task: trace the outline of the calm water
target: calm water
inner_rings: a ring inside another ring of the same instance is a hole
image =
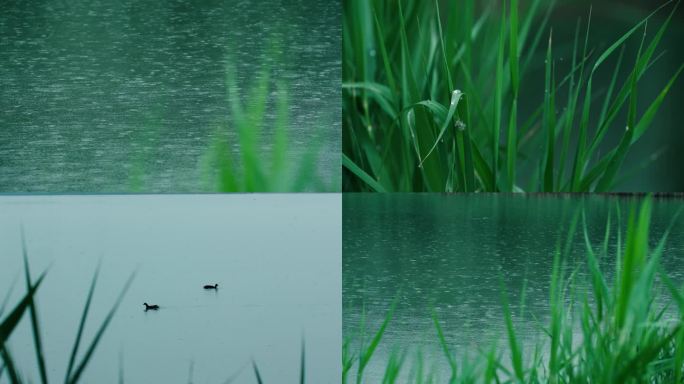
[[[586,207],[589,235],[596,243],[603,238],[606,218],[611,206],[620,205],[624,221],[629,204],[626,200],[602,197],[556,197],[500,195],[476,195],[396,194],[390,195],[346,194],[343,199],[343,335],[357,345],[363,305],[365,305],[367,328],[372,334],[377,331],[391,303],[401,288],[397,309],[378,351],[367,369],[368,383],[382,379],[389,353],[395,348],[423,351],[426,356],[436,356],[437,372],[448,368],[437,348],[437,338],[430,314],[431,302],[435,307],[448,341],[461,357],[465,350],[473,357],[479,348],[488,348],[506,329],[501,313],[500,275],[504,279],[512,303],[519,304],[523,281],[527,276],[525,316],[516,316],[517,331],[528,341],[540,332],[531,315],[543,321],[547,315],[552,258],[560,226],[582,203]],[[684,277],[684,221],[680,216],[670,236],[664,261],[669,272],[681,281]],[[654,202],[652,240],[669,225],[672,213],[684,204],[682,199]],[[582,237],[575,236],[572,267],[585,263]],[[519,314],[519,306],[514,305],[514,313]]]
[[[297,382],[299,375],[301,338],[306,340],[307,383],[338,383],[341,369],[341,198],[339,194],[311,195],[263,195],[68,196],[0,197],[0,299],[13,286],[11,303],[16,303],[24,290],[19,224],[25,228],[33,275],[50,268],[37,297],[50,379],[62,380],[90,282],[99,260],[102,267],[84,340],[89,341],[132,271],[137,271],[136,278],[85,372],[84,382],[115,382],[121,355],[127,383],[187,383],[191,364],[195,383],[219,383],[244,367],[236,382],[254,382],[249,360],[255,358],[265,382]],[[23,373],[29,373],[32,381],[38,380],[28,317],[24,317],[20,330],[10,338],[10,348]],[[143,312],[143,301],[160,305],[160,311]],[[202,290],[202,285],[213,282],[220,284],[218,292]]]
[[[321,141],[319,173],[326,185],[339,190],[340,178],[340,71],[341,9],[339,0],[238,1],[192,0],[156,1],[124,0],[119,2],[43,0],[27,2],[3,1],[0,19],[0,192],[46,191],[51,192],[114,192],[131,190],[132,175],[144,168],[142,190],[170,192],[199,191],[208,188],[201,182],[200,161],[212,139],[229,114],[226,98],[226,65],[236,67],[244,103],[249,103],[247,92],[262,64],[267,62],[272,68],[272,78],[283,81],[289,88],[291,161],[299,159],[313,140]],[[271,133],[266,130],[262,150],[268,154]],[[273,55],[265,53],[273,42],[280,42]],[[228,131],[232,143],[236,143],[235,132]]]

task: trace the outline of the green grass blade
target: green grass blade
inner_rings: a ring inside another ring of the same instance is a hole
[[[114,304],[106,316],[104,320],[96,332],[95,336],[83,357],[80,364],[78,365],[69,378],[68,383],[73,384],[78,382],[94,351],[116,312],[132,283],[135,276],[134,272],[128,279]]]
[[[38,279],[33,286],[31,286],[26,295],[22,299],[10,312],[0,324],[0,348],[4,348],[7,340],[12,332],[18,324],[23,314],[29,307],[31,302],[45,275],[45,271]]]
[[[281,191],[285,190],[284,181],[284,175],[287,169],[288,128],[290,124],[288,116],[289,104],[288,94],[284,84],[279,83],[276,88],[277,95],[276,100],[276,115],[274,125],[274,133],[271,166],[271,181],[268,189],[272,191]]]
[[[16,276],[10,285],[10,286],[4,297],[2,302],[0,305],[0,317],[1,317],[8,303],[14,288],[17,278]]]
[[[525,382],[525,376],[523,366],[522,350],[515,332],[512,317],[505,286],[502,278],[501,283],[501,298],[503,306],[504,317],[508,338],[511,357],[511,363],[513,367],[516,379],[520,382]]]
[[[545,62],[545,82],[544,105],[544,122],[547,137],[546,150],[543,190],[545,192],[550,192],[554,190],[553,174],[554,168],[554,151],[556,135],[555,132],[555,124],[553,120],[555,116],[555,110],[553,104],[552,92],[553,92],[551,83],[552,79],[552,43],[553,31],[550,31]]]
[[[8,377],[11,384],[20,384],[23,382],[16,367],[16,365],[9,351],[4,347],[0,347],[0,357],[2,361],[6,364],[3,367],[3,371],[6,369],[8,373]]]
[[[360,353],[357,374],[357,382],[359,382],[363,376],[363,373],[367,365],[380,342],[388,325],[392,318],[399,299],[399,293],[394,300],[380,327],[372,339],[369,345]]]
[[[670,79],[667,84],[662,90],[656,99],[653,101],[634,128],[634,136],[631,142],[632,144],[641,137],[650,125],[657,113],[664,99],[672,86],[679,76],[684,66],[684,65],[681,65],[676,72]]]
[[[593,74],[601,64],[618,48],[635,32],[639,29],[654,15],[661,9],[668,5],[673,0],[670,0],[660,6],[656,9],[625,33],[616,41],[603,52],[599,57],[595,63],[592,69]]]
[[[252,359],[252,364],[254,373],[258,384],[263,384],[259,370],[255,361],[253,360]]]
[[[457,364],[449,349],[448,344],[446,340],[442,329],[439,322],[436,311],[432,308],[431,312],[434,325],[437,332],[439,342],[442,350],[449,364],[451,371],[451,377],[450,382],[454,382],[453,381],[457,375]]]
[[[624,53],[625,46],[623,45],[621,48],[620,53],[618,57],[617,63],[614,69],[612,78],[607,91],[604,102],[599,119],[599,122],[604,122],[606,115],[612,95],[617,79],[621,65]]]
[[[47,384],[47,377],[45,361],[38,319],[37,308],[35,304],[35,300],[31,297],[29,304],[29,310],[36,357],[38,363],[40,379],[43,384]],[[30,290],[32,285],[31,281],[25,237],[23,227],[21,229],[22,250],[25,274],[26,286],[27,290]]]
[[[599,122],[597,130],[587,152],[589,157],[595,152],[603,139],[609,126],[614,120],[623,104],[630,95],[632,81],[635,76],[638,81],[648,68],[652,56],[655,52],[656,48],[669,24],[671,19],[679,4],[679,0],[673,8],[668,17],[649,44],[643,56],[637,61],[637,65],[633,68],[626,82],[618,93],[618,95],[612,103],[608,111]],[[663,7],[660,7],[641,22],[644,23],[655,13]],[[669,1],[662,6],[667,5]]]
[[[452,93],[451,99],[447,115],[443,123],[439,133],[434,143],[425,156],[419,163],[419,168],[422,168],[425,161],[432,153],[439,143],[447,129],[451,125],[451,121],[456,111],[461,98],[462,98],[463,94],[460,90],[454,90]]]
[[[519,68],[518,45],[518,0],[511,0],[511,4],[509,24],[510,25],[509,46],[509,60],[511,76],[511,81],[513,92],[513,98],[517,100],[519,89]]]
[[[496,68],[495,97],[494,108],[494,121],[492,143],[492,158],[493,160],[491,185],[496,186],[499,162],[499,150],[500,136],[502,125],[502,118],[504,78],[504,52],[505,44],[506,22],[506,3],[505,0],[502,4],[501,24],[499,30],[499,35]]]
[[[446,48],[444,42],[443,35],[444,37],[442,26],[440,13],[439,9],[439,5],[437,0],[435,0],[434,5],[436,12],[436,17],[438,28],[438,32],[442,54],[444,70],[447,75],[447,79],[449,87],[449,91],[452,92],[454,91],[454,86],[449,65],[449,61],[447,57]],[[467,39],[468,41],[471,39]]]
[[[626,131],[617,149],[609,161],[603,176],[598,182],[596,188],[596,192],[603,192],[611,189],[615,178],[624,160],[631,145],[635,130],[636,109],[637,97],[637,76],[632,76],[631,78],[629,111],[627,121]],[[641,56],[641,54],[646,34],[646,27],[644,27],[644,32],[637,56],[637,66]]]
[[[377,181],[373,179],[370,175],[363,170],[350,159],[346,154],[342,154],[343,160],[343,166],[351,172],[368,185],[372,189],[376,192],[386,192],[385,188]]]
[[[67,368],[64,382],[67,384],[71,375],[76,359],[87,317],[94,292],[96,284],[100,269],[100,264],[98,264],[91,283],[86,301],[79,325]]]
[[[513,99],[511,106],[510,117],[508,126],[507,139],[507,190],[510,192],[514,190],[516,177],[517,143],[517,129],[516,125],[517,117],[517,99]]]
[[[575,110],[581,84],[575,88],[575,71],[577,60],[577,52],[579,39],[580,21],[578,20],[575,31],[573,47],[572,64],[572,69],[569,75],[570,77],[570,82],[568,92],[567,117],[563,126],[563,135],[559,159],[560,159],[557,182],[556,184],[560,189],[564,189],[563,184],[565,175],[566,157],[568,153],[570,145],[570,136],[572,131],[574,120]],[[585,58],[583,58],[581,65],[583,69]]]
[[[376,36],[379,43],[381,55],[383,63],[386,76],[390,87],[394,92],[398,92],[398,89],[391,65],[391,60],[389,57],[387,48],[385,42],[385,34],[381,24],[378,18],[378,14],[377,9],[373,8],[373,16],[375,24],[376,32]],[[374,3],[374,5],[378,6],[378,3]]]
[[[306,362],[305,355],[305,344],[304,339],[302,339],[300,361],[301,361],[300,366],[300,384],[305,384],[306,371],[305,366],[305,360]]]

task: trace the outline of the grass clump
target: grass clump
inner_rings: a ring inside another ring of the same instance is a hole
[[[568,264],[571,243],[581,215],[576,214],[570,224],[565,244],[559,240],[554,257],[549,294],[550,314],[544,323],[539,323],[539,343],[521,339],[517,334],[508,302],[506,288],[502,285],[502,320],[505,325],[506,333],[489,347],[475,351],[453,351],[434,312],[432,316],[436,332],[435,343],[439,345],[445,359],[435,363],[449,371],[449,380],[439,379],[438,369],[426,369],[425,358],[408,359],[406,350],[392,353],[387,362],[383,383],[407,382],[418,383],[438,382],[461,383],[681,383],[684,375],[684,289],[676,285],[663,270],[660,263],[669,229],[653,247],[649,245],[651,201],[647,199],[639,206],[633,204],[626,226],[626,234],[622,234],[621,222],[617,220],[617,252],[611,273],[607,273],[600,268],[607,257],[612,227],[610,217],[606,223],[605,236],[598,245],[589,240],[585,223],[583,234],[586,245],[586,274],[580,274]],[[343,345],[343,383],[349,382],[353,366],[359,367],[354,378],[357,383],[364,383],[364,370],[391,320],[394,309],[394,305],[368,348],[362,344],[360,354],[353,353],[349,338]]]
[[[484,2],[466,1],[374,0],[344,2],[343,82],[343,190],[348,191],[591,191],[612,191],[626,174],[621,168],[629,150],[647,132],[665,97],[681,72],[681,65],[640,116],[637,112],[637,85],[657,56],[656,50],[679,3],[667,2],[623,34],[603,51],[595,51],[589,47],[591,12],[583,34],[578,23],[569,72],[560,77],[552,34],[547,25],[554,2],[532,0],[523,12],[517,0]],[[519,114],[521,102],[531,103],[530,91],[524,86],[540,45],[545,47],[543,101],[529,115]],[[640,34],[640,46],[628,76],[618,88],[618,77],[625,45]],[[646,39],[646,27],[655,13],[670,7],[670,14],[650,40]],[[607,89],[593,89],[594,78],[608,69],[613,72]],[[617,144],[611,144],[605,135],[611,130],[621,137]],[[626,109],[627,127],[618,123],[617,118]]]
[[[256,71],[253,82],[245,92],[241,92],[237,84],[237,79],[234,67],[229,64],[226,71],[227,100],[229,108],[229,115],[226,121],[222,122],[202,160],[204,180],[210,190],[220,192],[291,192],[340,190],[324,179],[318,166],[321,149],[321,136],[315,133],[303,153],[294,156],[289,139],[291,102],[285,82],[271,79],[271,68],[266,64]],[[227,132],[234,132],[237,139],[229,139]],[[268,138],[268,142],[261,142],[265,134]]]

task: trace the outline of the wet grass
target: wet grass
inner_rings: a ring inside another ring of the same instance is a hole
[[[382,383],[428,383],[432,382],[475,383],[682,383],[684,371],[684,287],[678,287],[667,275],[660,263],[669,230],[653,246],[649,246],[649,231],[651,212],[651,200],[647,199],[639,205],[633,203],[627,219],[626,232],[622,234],[620,212],[616,210],[614,223],[608,218],[603,239],[597,243],[590,241],[582,213],[576,213],[557,243],[549,288],[549,319],[539,323],[538,338],[520,338],[516,331],[505,285],[501,288],[502,303],[501,318],[506,333],[488,347],[481,343],[478,351],[455,350],[446,338],[436,312],[432,313],[435,332],[434,343],[440,346],[444,358],[432,361],[419,354],[412,358],[408,350],[397,349],[384,361],[375,363],[385,367]],[[364,372],[391,321],[395,307],[394,303],[368,345],[364,340],[365,324],[361,325],[359,332],[360,343],[358,349],[348,337],[343,346],[343,382],[365,383]],[[567,262],[577,227],[584,228],[578,235],[583,236],[586,246],[586,281]],[[610,232],[618,230],[613,273],[609,274],[599,266],[607,262]],[[445,369],[449,379],[438,374]]]
[[[322,150],[322,135],[317,132],[310,132],[311,138],[302,152],[295,155],[289,137],[291,126],[290,118],[293,102],[289,96],[286,84],[281,80],[272,80],[271,70],[265,63],[256,73],[253,84],[244,93],[238,88],[235,70],[232,66],[228,65],[226,78],[227,98],[230,115],[216,133],[202,160],[202,170],[204,181],[209,190],[220,192],[266,192],[339,191],[340,187],[324,177],[324,170],[319,167],[319,160]],[[321,132],[327,128],[325,122],[319,122]],[[228,132],[234,132],[237,140],[229,138]],[[333,125],[327,124],[328,129]]]
[[[623,169],[623,164],[631,149],[650,129],[663,101],[682,70],[681,65],[666,84],[659,84],[660,92],[653,100],[640,99],[637,86],[640,81],[648,81],[647,70],[661,55],[657,49],[679,2],[667,1],[600,51],[591,46],[591,10],[585,23],[577,22],[570,68],[564,74],[548,22],[554,1],[533,0],[522,10],[517,0],[480,2],[473,1],[374,0],[344,2],[343,70],[343,191],[544,191],[601,192],[614,190],[624,178],[633,176],[634,170]],[[544,60],[544,89],[528,89],[530,70],[536,60]],[[528,114],[519,113],[519,105],[533,103],[534,95],[543,95],[543,101]],[[624,57],[626,44],[639,47],[636,57]],[[654,15],[668,13],[668,17],[654,27]],[[630,69],[627,78],[619,78],[622,66]],[[615,144],[606,138],[618,135],[620,139]],[[610,79],[604,89],[602,78]]]
[[[234,60],[227,58],[225,83],[227,112],[225,116],[212,124],[214,130],[205,150],[201,153],[196,172],[199,176],[194,192],[340,192],[339,177],[339,170],[324,169],[321,163],[327,131],[333,127],[332,121],[319,121],[315,131],[306,133],[307,142],[294,144],[289,136],[294,132],[291,118],[298,101],[290,97],[286,80],[273,78],[271,63],[281,61],[277,53],[267,53],[260,63],[256,63],[248,85],[238,81],[238,75]],[[131,157],[132,166],[128,175],[128,191],[135,193],[149,191],[149,178],[155,171],[153,167],[163,154],[163,126],[161,112],[151,113],[145,123],[146,128],[139,138],[140,143],[153,143]],[[277,43],[272,43],[271,51],[276,51]]]

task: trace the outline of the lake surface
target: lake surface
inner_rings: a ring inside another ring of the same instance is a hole
[[[193,0],[153,1],[147,0],[93,1],[40,0],[29,2],[15,1],[3,2],[0,23],[0,192],[129,192],[137,183],[144,192],[194,192],[212,189],[202,180],[200,163],[214,137],[222,126],[237,155],[236,132],[224,127],[230,116],[226,96],[226,66],[234,67],[243,104],[249,104],[248,91],[255,82],[259,69],[267,63],[272,69],[270,77],[287,85],[290,104],[289,163],[297,163],[314,141],[320,143],[317,175],[330,189],[339,190],[341,173],[340,156],[341,8],[339,0],[238,1]],[[273,133],[267,128],[261,143],[262,156],[269,156]],[[274,116],[274,109],[269,107],[266,118]],[[142,180],[134,179],[143,172]]]
[[[377,331],[399,290],[397,309],[381,342],[364,375],[368,382],[380,382],[392,350],[409,350],[409,362],[420,349],[428,362],[425,367],[445,376],[448,366],[437,343],[437,336],[429,310],[434,305],[448,342],[460,358],[466,351],[472,358],[480,348],[488,348],[505,334],[505,326],[502,314],[500,280],[503,276],[515,317],[516,331],[531,346],[540,330],[533,316],[543,322],[548,316],[549,285],[554,252],[561,224],[567,222],[577,208],[585,206],[589,236],[596,244],[603,239],[608,212],[619,204],[624,225],[629,208],[629,200],[599,196],[583,197],[495,194],[473,195],[406,194],[344,194],[343,202],[343,336],[352,341],[352,351],[358,352],[359,330],[365,305],[367,334],[372,335]],[[684,280],[684,222],[681,215],[674,225],[665,252],[664,263],[671,276],[680,281]],[[654,243],[670,223],[674,212],[684,204],[682,199],[654,201],[651,239]],[[586,263],[583,237],[574,236],[570,268]],[[521,292],[526,277],[526,305],[523,317],[519,317]],[[612,260],[603,265],[610,274]],[[613,227],[611,241],[614,246],[616,233]],[[610,251],[613,256],[616,250],[611,245]],[[584,274],[580,268],[578,281]]]
[[[250,360],[254,358],[265,382],[298,382],[302,336],[306,344],[307,383],[339,383],[341,367],[341,195],[337,194],[316,194],[274,195],[50,196],[5,196],[0,199],[0,300],[12,286],[11,306],[25,293],[21,253],[20,224],[25,229],[32,276],[50,268],[36,296],[50,381],[63,379],[92,276],[99,262],[102,266],[83,340],[89,342],[132,271],[138,271],[134,281],[85,372],[84,382],[116,382],[121,355],[127,383],[186,382],[192,369],[193,383],[220,383],[243,368],[236,382],[255,382]],[[8,345],[23,374],[27,372],[34,383],[39,379],[27,314]],[[160,305],[160,311],[143,312],[143,301]],[[201,287],[208,283],[219,283],[219,291],[206,291]]]

